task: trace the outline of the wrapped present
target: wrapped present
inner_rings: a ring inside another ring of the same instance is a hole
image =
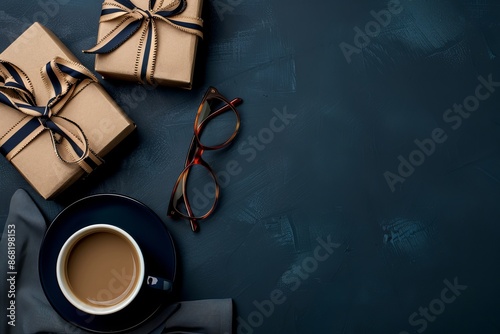
[[[102,158],[136,128],[134,124],[99,84],[93,74],[78,62],[76,58],[52,32],[38,23],[34,23],[0,55],[0,151],[44,198],[48,199],[57,195],[83,176],[91,172],[103,162]]]
[[[96,54],[95,63],[95,70],[105,78],[133,81],[154,85],[158,84],[190,89],[192,85],[198,39],[203,37],[202,32],[203,21],[200,17],[202,9],[202,0],[176,0],[170,1],[156,0],[105,0],[102,9],[99,26],[97,46],[83,52]]]

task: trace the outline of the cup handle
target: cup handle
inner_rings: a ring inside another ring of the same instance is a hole
[[[171,291],[173,285],[171,281],[161,278],[153,276],[147,276],[146,281],[146,285],[151,288],[167,291]]]

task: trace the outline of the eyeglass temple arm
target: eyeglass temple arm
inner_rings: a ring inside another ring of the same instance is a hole
[[[194,216],[194,212],[192,210],[188,199],[187,196],[184,196],[184,190],[186,186],[187,178],[187,172],[186,174],[182,181],[184,183],[182,184],[183,192],[182,197],[188,214],[190,217]],[[192,219],[189,219],[190,225],[191,228],[193,232],[197,232],[199,228],[199,226],[196,220]]]
[[[234,106],[237,106],[243,103],[243,99],[238,97],[230,101],[230,104]]]
[[[243,103],[243,99],[239,98],[235,98],[229,102],[233,107],[235,107]],[[229,110],[230,108],[230,107],[226,105],[224,106],[213,113],[214,114],[222,113]]]
[[[169,212],[171,212],[173,216],[174,214],[175,216],[175,212],[173,208],[177,205],[176,202],[180,200],[182,200],[183,201],[189,216],[194,216],[194,214],[192,210],[189,202],[186,196],[184,196],[184,190],[186,187],[187,177],[187,173],[181,176],[182,178],[181,182],[178,186],[174,194],[172,194],[172,198],[176,201],[169,205]],[[193,232],[197,232],[199,228],[197,221],[193,219],[189,219],[190,225],[191,228]],[[171,208],[170,206],[171,204],[172,206]]]

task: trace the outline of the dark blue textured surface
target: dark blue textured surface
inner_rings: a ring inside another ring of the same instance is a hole
[[[500,2],[493,0],[402,0],[397,6],[386,1],[320,1],[206,0],[204,5],[205,35],[197,58],[195,87],[191,92],[169,88],[148,89],[128,83],[102,82],[108,91],[138,125],[137,133],[109,158],[105,168],[55,202],[43,201],[4,159],[0,160],[0,220],[5,221],[10,197],[19,186],[29,190],[49,220],[66,205],[89,194],[108,192],[131,196],[150,206],[165,222],[177,244],[182,281],[179,294],[183,300],[233,297],[239,318],[239,333],[499,333],[500,261],[499,227],[500,163],[500,67]],[[198,104],[208,84],[216,86],[227,98],[242,97],[242,129],[234,145],[225,151],[208,154],[206,158],[215,171],[225,171],[234,159],[240,168],[225,180],[220,204],[214,216],[201,224],[201,233],[194,235],[186,224],[166,218],[168,197],[184,161]],[[95,44],[101,1],[46,1],[4,1],[0,8],[0,50],[4,49],[32,20],[39,20],[53,30],[87,67],[93,68],[94,57],[80,53]],[[365,28],[371,29],[372,37],[360,37]],[[294,116],[282,121],[274,121],[285,113]],[[464,102],[472,112],[457,110]],[[318,249],[329,239],[330,247]],[[455,293],[447,286],[456,284]]]

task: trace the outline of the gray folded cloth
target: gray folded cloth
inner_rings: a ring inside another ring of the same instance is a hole
[[[46,227],[45,220],[36,205],[25,191],[20,189],[16,191],[11,200],[9,213],[0,242],[0,311],[6,314],[0,314],[0,333],[89,333],[74,326],[61,318],[49,303],[42,289],[38,273],[38,255],[41,243]],[[177,302],[165,308],[157,317],[134,331],[138,333],[171,334],[178,333],[195,334],[199,333],[210,334],[232,334],[233,303],[231,299],[220,299],[218,300],[208,300]],[[11,243],[15,239],[15,255],[9,251],[9,234]],[[10,268],[11,263],[16,267]]]

